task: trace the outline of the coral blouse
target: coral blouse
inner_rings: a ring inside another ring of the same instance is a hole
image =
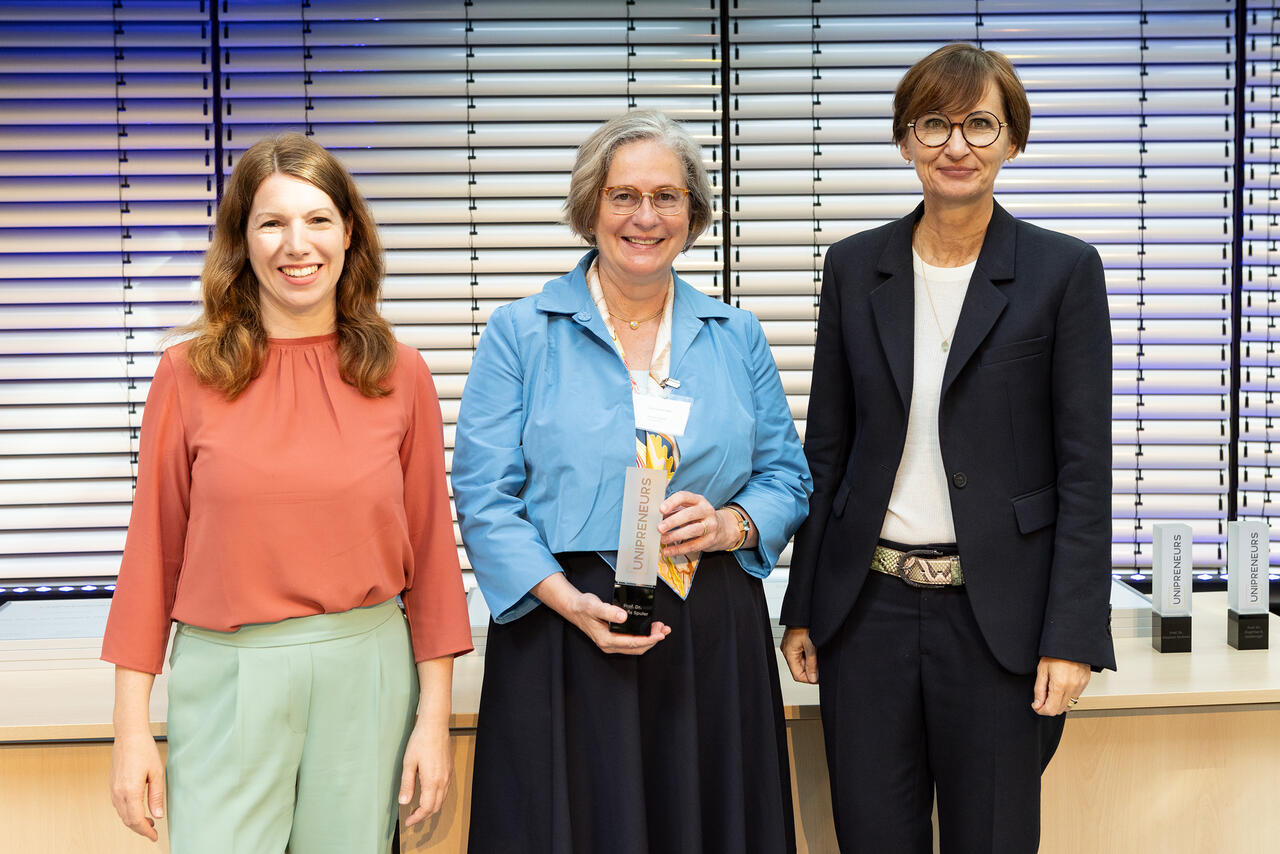
[[[402,592],[416,661],[469,651],[472,643],[445,479],[442,422],[434,383],[417,351],[399,344],[389,397],[369,399],[339,377],[336,333],[308,338],[270,339],[262,371],[234,402],[198,381],[185,358],[186,344],[171,347],[161,357],[147,400],[142,426],[137,485],[123,559],[106,629],[102,659],[133,669],[160,673],[171,620],[220,631],[231,631],[245,624],[342,611],[383,602]]]

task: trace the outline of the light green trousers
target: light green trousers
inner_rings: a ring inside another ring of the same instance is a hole
[[[228,634],[180,624],[170,658],[167,771],[170,845],[174,854],[386,854],[399,816],[396,798],[403,751],[413,723],[418,687],[406,622],[394,600],[372,607],[246,626]]]

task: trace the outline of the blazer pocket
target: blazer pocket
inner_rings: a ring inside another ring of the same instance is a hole
[[[982,355],[980,364],[988,365],[1010,361],[1040,354],[1045,351],[1048,339],[1047,335],[1028,339],[994,347],[987,349]]]
[[[1023,534],[1029,534],[1057,522],[1058,500],[1055,481],[1049,485],[1011,499],[1019,531]]]

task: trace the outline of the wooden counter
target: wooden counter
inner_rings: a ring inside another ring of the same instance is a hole
[[[1201,592],[1194,595],[1193,653],[1160,655],[1145,637],[1116,640],[1120,672],[1097,674],[1068,722],[1061,749],[1044,777],[1044,852],[1203,852],[1268,850],[1280,836],[1280,812],[1257,810],[1258,798],[1240,795],[1280,789],[1280,652],[1231,650],[1226,644],[1225,595]],[[119,824],[105,791],[111,739],[112,667],[97,660],[101,637],[99,628],[80,637],[25,637],[0,634],[0,827],[6,828],[10,850],[28,852],[94,851],[98,854],[168,850],[133,835]],[[835,852],[816,686],[794,684],[780,661],[792,759],[792,779],[801,852]],[[464,852],[469,816],[467,806],[483,655],[468,655],[457,662],[454,689],[455,784],[440,815],[427,826],[404,834],[402,851]],[[166,702],[162,675],[152,698],[153,733],[163,737]],[[92,604],[56,603],[94,625]],[[1272,642],[1280,645],[1280,621],[1272,617]]]
[[[1164,854],[1210,854],[1273,851],[1280,845],[1280,812],[1260,807],[1268,793],[1280,790],[1280,650],[1239,651],[1227,646],[1226,594],[1200,592],[1193,595],[1193,652],[1161,654],[1152,650],[1149,637],[1116,639],[1118,671],[1094,674],[1087,692],[1070,716],[1058,754],[1044,775],[1042,852],[1160,852]],[[1270,642],[1280,648],[1280,618],[1270,616]]]

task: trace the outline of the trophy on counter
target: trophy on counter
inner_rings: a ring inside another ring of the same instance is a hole
[[[1229,521],[1227,543],[1228,590],[1228,643],[1234,648],[1244,650],[1268,648],[1270,545],[1269,527],[1263,520]]]
[[[613,599],[613,604],[627,612],[625,622],[609,624],[612,632],[646,636],[650,632],[661,551],[661,534],[657,527],[662,518],[659,508],[665,497],[668,475],[665,469],[628,467],[626,471]]]
[[[1189,524],[1178,523],[1159,523],[1153,527],[1152,600],[1151,623],[1153,648],[1162,653],[1190,652],[1192,637],[1192,530]]]

